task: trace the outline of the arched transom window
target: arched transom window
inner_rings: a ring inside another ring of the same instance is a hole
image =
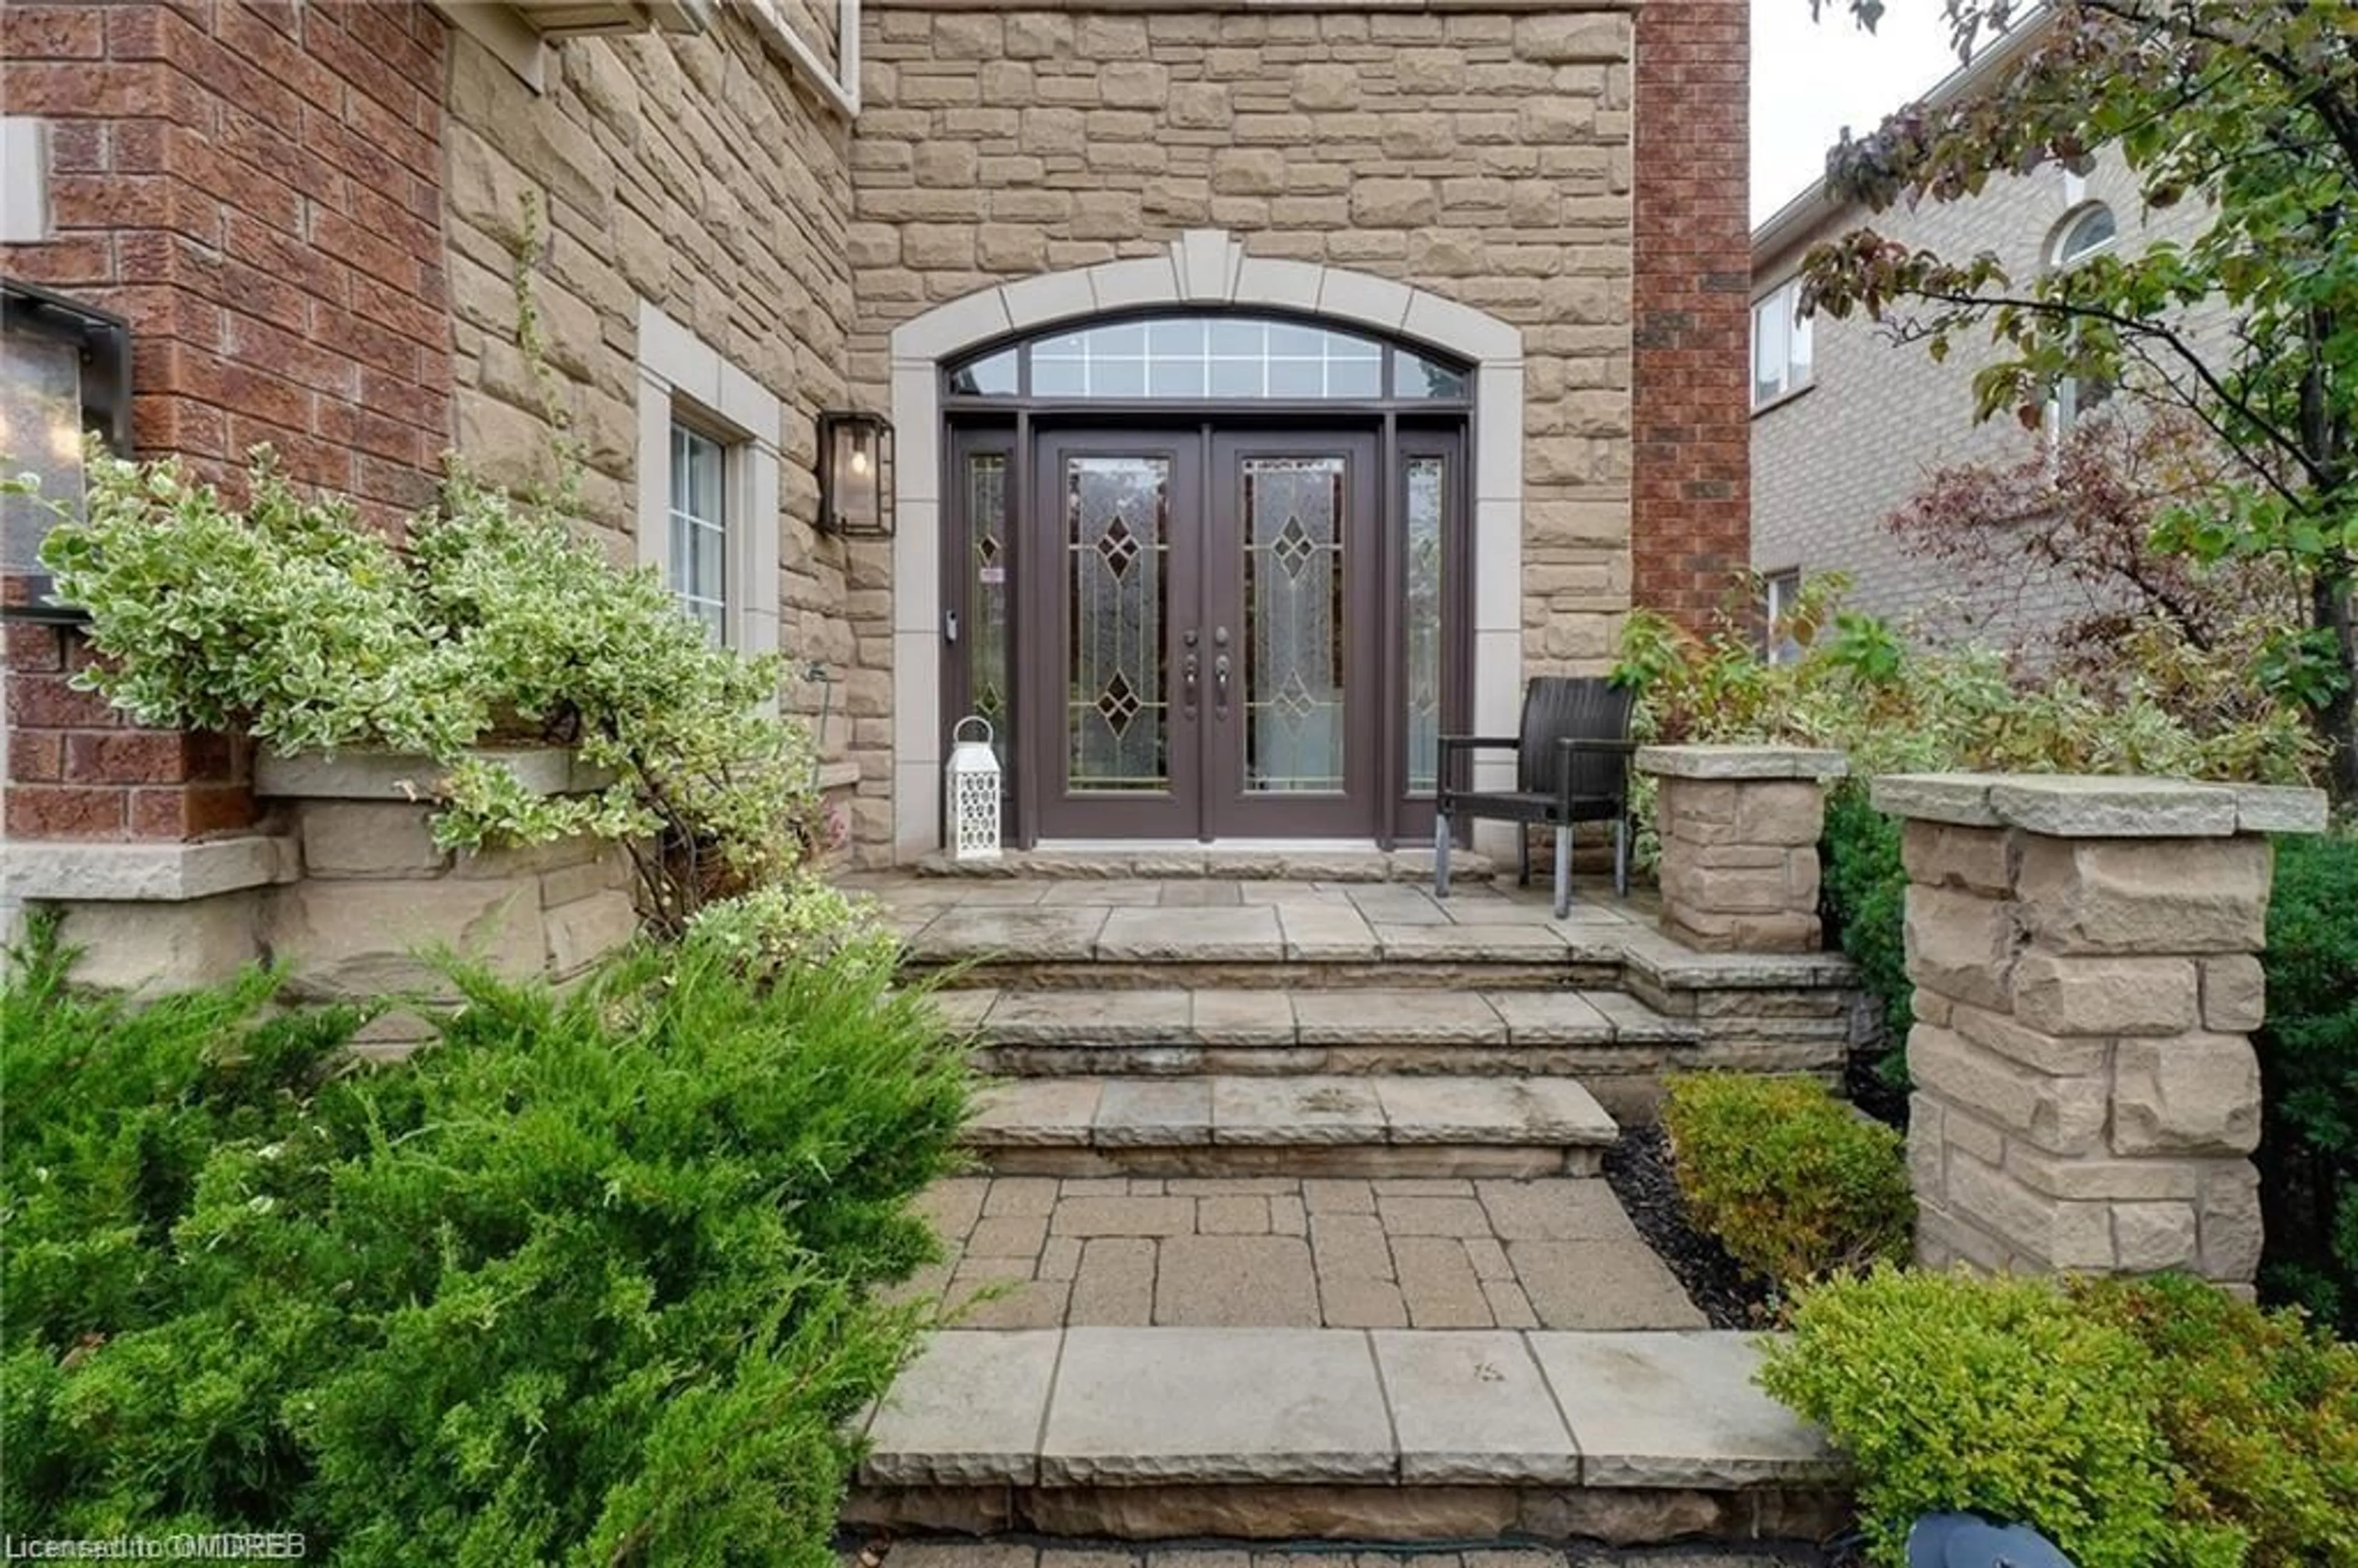
[[[1464,366],[1372,338],[1318,325],[1249,315],[1204,314],[1158,317],[1095,323],[1004,346],[955,363],[946,372],[946,393],[953,398],[1088,399],[1188,402],[1389,401],[1461,404],[1470,400],[1470,374]]]

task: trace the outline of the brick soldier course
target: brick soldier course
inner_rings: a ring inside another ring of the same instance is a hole
[[[2322,830],[2326,806],[2319,792],[2124,779],[1904,775],[1875,780],[1875,805],[1906,820],[1908,968],[1915,986],[1909,1158],[1920,1205],[1917,1255],[1926,1264],[2106,1273],[2181,1269],[2244,1291],[2255,1277],[2262,1241],[2256,1173],[2248,1158],[2260,1134],[2260,1078],[2249,1035],[2265,1019],[2261,966],[2270,873],[2269,832]]]

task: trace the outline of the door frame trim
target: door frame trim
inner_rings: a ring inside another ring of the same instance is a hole
[[[942,364],[998,341],[1072,322],[1165,308],[1247,308],[1373,330],[1471,363],[1475,398],[1470,421],[1475,580],[1472,723],[1478,730],[1511,730],[1519,709],[1522,668],[1523,341],[1515,325],[1423,289],[1351,269],[1245,254],[1243,242],[1220,229],[1183,232],[1163,254],[997,284],[927,310],[893,329],[890,336],[892,413],[899,448],[894,474],[896,532],[891,548],[892,676],[892,859],[912,861],[941,846],[946,725],[943,683],[943,522],[950,470],[942,402]],[[1476,765],[1476,787],[1496,786],[1512,762],[1484,758]]]

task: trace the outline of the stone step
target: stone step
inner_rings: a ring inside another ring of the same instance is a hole
[[[1569,989],[1473,990],[1367,987],[1290,993],[1271,989],[1167,987],[1119,991],[976,989],[944,990],[936,1000],[954,1024],[976,1034],[981,1065],[1001,1072],[1102,1073],[1156,1076],[1201,1072],[1378,1072],[1415,1062],[1426,1070],[1546,1072],[1533,1058],[1544,1051],[1591,1050],[1603,1062],[1616,1046],[1640,1049],[1693,1043],[1704,1033],[1696,1020],[1669,1018],[1628,993]]]
[[[998,1173],[1079,1177],[1238,1175],[1498,1177],[1596,1174],[1619,1129],[1583,1085],[1570,1078],[1364,1075],[1260,1076],[1221,1074],[1183,1077],[1069,1076],[1017,1078],[988,1089],[963,1138],[988,1168]]]
[[[990,880],[1041,878],[1082,882],[1131,879],[1169,881],[1238,880],[1340,883],[1432,883],[1434,856],[1429,847],[1398,849],[1245,846],[1109,847],[1098,849],[1007,849],[992,860],[960,861],[939,850],[920,858],[914,868],[920,876]],[[1487,882],[1495,868],[1487,856],[1459,849],[1451,855],[1452,881]]]
[[[1135,1328],[938,1332],[867,1423],[868,1449],[845,1515],[856,1526],[1141,1539],[1202,1537],[1401,1541],[1589,1538],[1629,1545],[1702,1538],[1749,1541],[1823,1538],[1847,1522],[1841,1465],[1821,1435],[1765,1396],[1751,1381],[1760,1352],[1743,1333]]]

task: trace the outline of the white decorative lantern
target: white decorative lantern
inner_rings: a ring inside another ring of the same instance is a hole
[[[1001,855],[1001,769],[992,747],[993,731],[988,719],[971,714],[954,726],[952,752],[946,767],[946,787],[949,808],[953,860],[959,862],[998,860]],[[979,740],[964,739],[961,734],[968,725],[979,725],[984,732]]]

